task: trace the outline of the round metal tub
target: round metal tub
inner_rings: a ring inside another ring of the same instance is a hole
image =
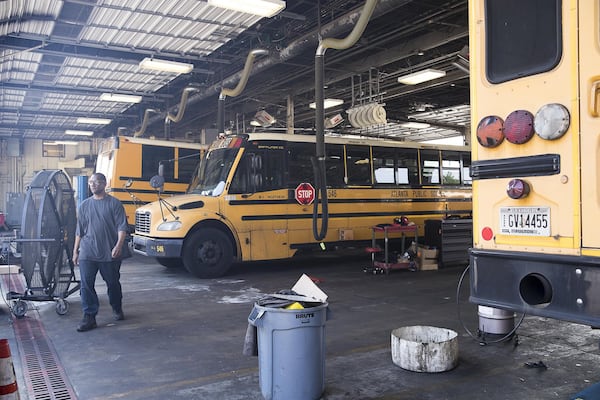
[[[417,372],[442,372],[450,370],[456,367],[458,362],[458,333],[449,329],[427,326],[410,326],[394,329],[391,334],[391,341],[392,359],[394,363],[404,369]]]

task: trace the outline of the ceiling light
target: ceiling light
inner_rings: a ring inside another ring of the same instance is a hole
[[[326,109],[343,104],[345,102],[341,99],[327,98],[328,99],[324,99],[324,109]],[[317,103],[313,102],[309,104],[309,108],[316,109],[316,104]]]
[[[177,73],[182,74],[190,73],[193,69],[193,64],[189,63],[185,63],[151,58],[144,58],[139,64],[140,68],[160,71]]]
[[[97,118],[82,117],[78,117],[77,119],[77,123],[80,124],[90,124],[105,125],[110,124],[112,120],[111,119]]]
[[[415,122],[411,122],[404,122],[399,125],[405,128],[420,129],[425,129],[430,127],[431,125],[427,123]]]
[[[433,69],[427,69],[415,72],[398,78],[398,82],[408,85],[413,85],[442,77],[446,75],[445,71]]]
[[[57,140],[52,143],[48,143],[48,144],[63,145],[77,145],[81,142],[75,141],[66,141]]]
[[[250,121],[250,125],[253,126],[258,127],[262,125],[257,121],[253,119],[253,120]]]
[[[69,135],[84,136],[93,136],[94,134],[94,132],[93,131],[75,130],[65,130],[65,134]]]
[[[243,12],[269,18],[281,12],[286,6],[285,1],[277,0],[208,0],[208,4],[217,7],[228,9],[230,10]]]
[[[100,97],[101,100],[106,101],[120,102],[131,103],[140,103],[142,100],[142,96],[136,95],[119,94],[113,93],[103,93]]]

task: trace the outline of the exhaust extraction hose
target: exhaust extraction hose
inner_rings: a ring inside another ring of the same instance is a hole
[[[349,48],[355,44],[362,35],[371,16],[374,10],[378,0],[366,0],[363,10],[357,22],[352,31],[346,38],[342,39],[331,38],[321,39],[315,55],[315,87],[316,119],[315,123],[316,131],[316,157],[312,160],[316,187],[315,199],[313,207],[313,235],[315,239],[319,241],[324,239],[327,233],[328,227],[328,205],[326,175],[326,156],[324,138],[324,55],[327,48],[331,48],[340,50]],[[318,228],[318,212],[319,202],[321,202],[322,216],[322,223],[320,231]]]

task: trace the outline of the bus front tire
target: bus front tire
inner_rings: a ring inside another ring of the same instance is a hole
[[[186,241],[183,248],[183,264],[186,270],[195,276],[201,278],[214,278],[222,276],[228,271],[232,264],[233,260],[233,247],[231,242],[226,234],[220,230],[212,228],[201,229],[192,234]]]
[[[172,269],[180,268],[183,266],[183,262],[181,258],[167,257],[157,257],[156,259],[159,264],[167,268]]]

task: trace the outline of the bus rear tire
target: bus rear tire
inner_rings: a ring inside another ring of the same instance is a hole
[[[183,264],[186,270],[198,278],[214,278],[222,276],[228,271],[233,262],[233,246],[227,235],[223,231],[212,228],[205,228],[194,232],[186,241],[183,247]]]
[[[183,262],[181,258],[169,257],[157,257],[156,259],[159,264],[165,267],[170,269],[174,269],[183,267]]]

